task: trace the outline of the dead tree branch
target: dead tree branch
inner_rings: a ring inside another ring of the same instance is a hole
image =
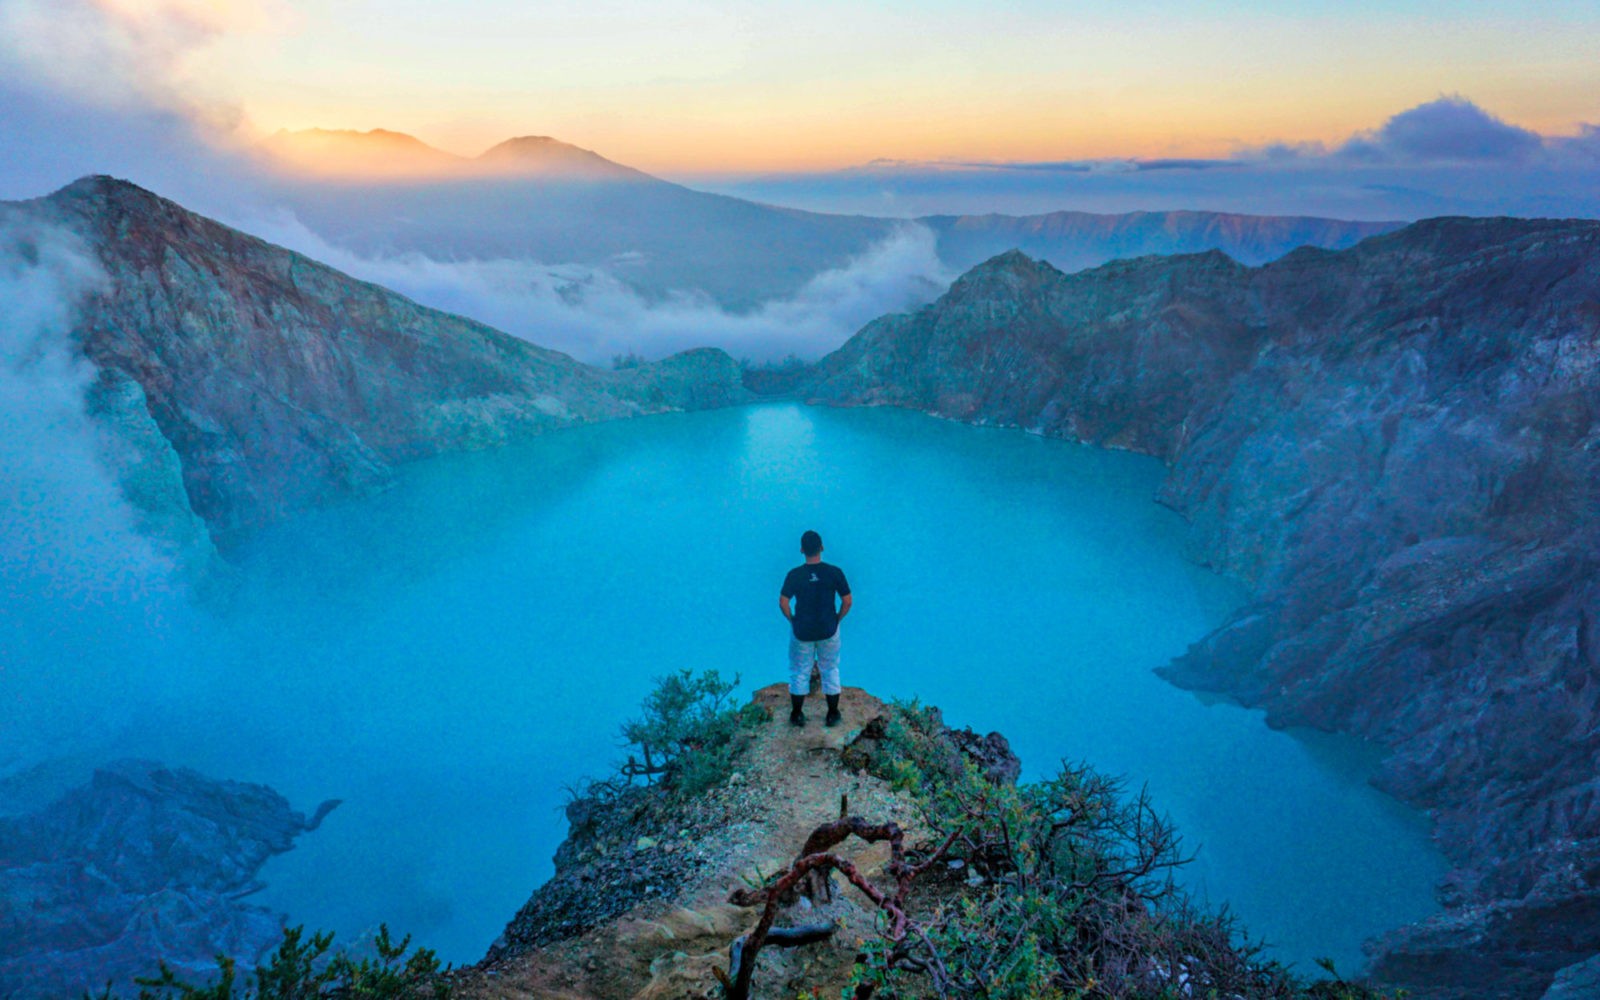
[[[729,901],[738,906],[764,907],[754,929],[734,941],[730,949],[730,969],[726,975],[719,973],[727,1000],[748,1000],[756,959],[765,944],[799,944],[807,941],[789,940],[807,933],[817,933],[816,928],[774,929],[773,925],[784,897],[803,884],[808,895],[826,887],[828,874],[835,870],[887,915],[886,939],[898,945],[916,925],[906,913],[906,901],[914,880],[933,865],[956,840],[961,831],[955,830],[936,851],[915,867],[905,861],[903,832],[896,822],[873,824],[858,816],[843,816],[839,819],[819,826],[807,837],[800,854],[785,873],[760,889],[738,889],[730,894]],[[888,842],[892,854],[886,871],[894,881],[893,892],[886,892],[868,880],[853,862],[832,850],[853,835],[867,842]],[[834,932],[831,924],[825,932],[808,940],[821,940]]]

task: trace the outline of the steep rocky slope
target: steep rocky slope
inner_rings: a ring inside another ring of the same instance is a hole
[[[73,337],[98,371],[92,405],[126,444],[128,493],[166,525],[182,525],[191,510],[223,546],[257,526],[345,493],[383,487],[395,463],[450,450],[483,447],[520,435],[586,421],[727,404],[744,399],[735,362],[717,350],[693,351],[625,372],[602,371],[470,321],[433,310],[201,217],[130,184],[101,177],[84,179],[40,201],[0,205],[0,249],[27,259],[43,226],[74,233],[100,278],[75,306]]]
[[[1595,222],[1441,219],[1416,224],[1340,252],[1303,249],[1265,267],[1247,268],[1219,253],[1127,260],[1070,276],[1013,252],[976,267],[930,308],[874,322],[810,373],[804,394],[839,404],[887,404],[1150,453],[1171,465],[1160,499],[1189,518],[1194,556],[1249,585],[1255,600],[1165,672],[1180,684],[1228,692],[1267,711],[1271,723],[1348,730],[1380,741],[1392,751],[1375,780],[1384,788],[1434,813],[1438,838],[1456,867],[1443,887],[1444,916],[1381,941],[1374,967],[1381,976],[1470,995],[1538,996],[1558,970],[1600,952],[1600,580],[1600,227]]]

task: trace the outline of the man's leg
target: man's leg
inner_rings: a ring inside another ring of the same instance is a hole
[[[828,727],[838,725],[842,718],[839,708],[841,690],[839,666],[840,648],[840,635],[836,632],[834,636],[816,643],[818,663],[822,680],[822,688],[828,707],[825,723]]]
[[[806,721],[803,711],[803,706],[806,696],[809,692],[811,667],[815,657],[815,643],[802,642],[791,636],[789,648],[790,672],[791,724],[802,727]]]

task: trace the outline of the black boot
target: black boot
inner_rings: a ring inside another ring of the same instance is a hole
[[[806,718],[803,712],[803,706],[806,696],[791,694],[791,712],[789,720],[792,725],[799,726],[804,726],[806,722]]]
[[[825,720],[825,726],[832,727],[838,725],[843,718],[838,708],[840,695],[833,694],[831,695],[826,695],[827,713]]]

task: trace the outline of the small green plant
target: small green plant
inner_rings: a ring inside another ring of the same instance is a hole
[[[643,714],[622,726],[622,737],[628,746],[637,749],[620,768],[626,779],[642,778],[647,784],[659,784],[674,794],[691,797],[723,783],[731,776],[738,732],[763,719],[766,713],[757,705],[733,708],[730,697],[739,680],[726,681],[713,669],[698,674],[685,670],[656,679],[656,686],[642,704]]]
[[[330,955],[334,937],[331,932],[313,933],[307,937],[303,926],[285,928],[283,940],[266,963],[241,980],[235,959],[218,955],[218,979],[209,985],[197,986],[181,980],[166,962],[161,963],[155,976],[136,979],[139,990],[136,1000],[448,1000],[452,992],[436,955],[427,948],[409,952],[411,937],[394,942],[387,926],[382,924],[373,945],[376,956],[356,960],[343,950]],[[118,1000],[109,988],[95,1000]]]

